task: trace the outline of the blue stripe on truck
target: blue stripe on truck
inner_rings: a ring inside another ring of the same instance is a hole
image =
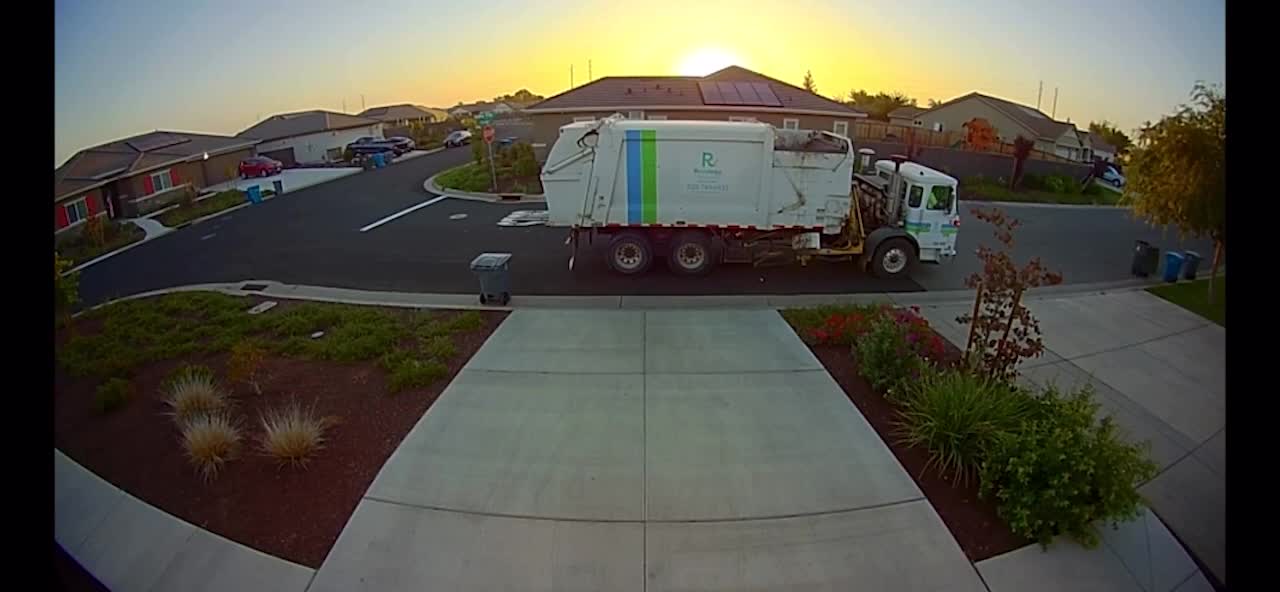
[[[640,224],[642,220],[642,138],[639,130],[626,130],[625,135],[627,197],[627,224]]]

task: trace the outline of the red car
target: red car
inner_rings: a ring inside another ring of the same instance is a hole
[[[281,162],[267,157],[259,156],[243,159],[239,165],[239,173],[242,178],[255,177],[264,177],[280,173],[283,167]]]

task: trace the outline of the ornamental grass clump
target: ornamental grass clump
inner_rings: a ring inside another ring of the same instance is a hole
[[[198,366],[188,366],[180,371],[169,382],[165,388],[167,393],[165,401],[170,409],[170,413],[180,425],[200,417],[220,412],[229,407],[229,400],[225,393],[217,386],[212,373],[206,368]]]
[[[314,455],[323,447],[325,440],[325,433],[332,423],[329,419],[318,416],[313,407],[304,409],[295,401],[283,407],[268,410],[260,418],[263,429],[261,445],[263,451],[274,458],[281,464],[304,468]]]
[[[242,436],[239,424],[225,413],[219,412],[211,414],[196,416],[180,423],[182,444],[187,457],[206,481],[213,479],[226,464],[239,453]]]

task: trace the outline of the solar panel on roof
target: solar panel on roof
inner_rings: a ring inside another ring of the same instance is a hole
[[[697,82],[703,99],[704,104],[712,105],[719,104],[723,104],[723,100],[720,94],[719,89],[715,83],[709,82]]]
[[[729,105],[742,105],[743,103],[741,98],[738,93],[737,89],[732,83],[724,82],[716,82],[723,100],[722,104]]]
[[[759,98],[754,88],[748,83],[735,82],[734,85],[743,101],[743,104],[752,106],[761,105]]]
[[[782,103],[767,83],[757,82],[748,83],[756,92],[761,101],[760,104],[764,106],[781,107]]]

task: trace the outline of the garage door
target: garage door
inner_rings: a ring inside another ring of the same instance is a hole
[[[280,161],[283,165],[287,167],[296,165],[296,161],[293,147],[278,150],[263,152],[260,155]]]

